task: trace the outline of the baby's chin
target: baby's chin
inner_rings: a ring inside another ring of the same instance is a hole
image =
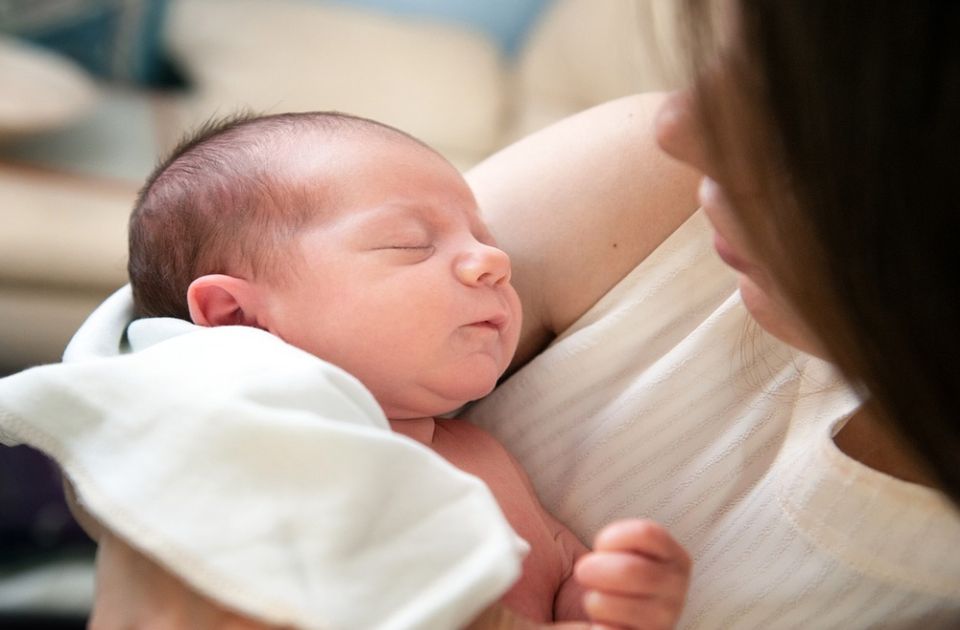
[[[453,414],[472,401],[480,399],[492,392],[498,382],[496,378],[486,378],[469,382],[459,382],[456,386],[440,387],[422,387],[418,393],[407,392],[403,399],[394,401],[384,400],[380,402],[389,420],[398,420],[449,415]]]

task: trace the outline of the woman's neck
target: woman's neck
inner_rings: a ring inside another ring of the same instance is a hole
[[[902,439],[880,421],[867,403],[855,413],[834,437],[834,442],[841,451],[850,457],[871,468],[901,480],[937,489],[938,484],[919,458]]]

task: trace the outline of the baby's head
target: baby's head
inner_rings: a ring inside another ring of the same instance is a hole
[[[297,170],[297,159],[306,151],[335,160],[333,140],[346,138],[361,143],[375,137],[418,142],[397,129],[366,119],[334,112],[311,112],[258,116],[242,114],[208,122],[181,142],[166,160],[157,167],[142,188],[130,220],[128,269],[138,316],[191,319],[187,301],[187,288],[196,277],[212,273],[241,273],[258,277],[278,271],[288,253],[285,247],[291,237],[308,224],[317,222],[332,204],[321,181],[311,182]]]
[[[436,415],[488,393],[513,356],[520,330],[520,303],[510,283],[510,259],[496,247],[479,217],[473,195],[458,171],[434,150],[398,130],[363,118],[331,113],[306,113],[236,119],[204,128],[161,165],[145,185],[130,221],[130,274],[138,315],[179,317],[203,325],[246,325],[260,327],[307,351],[346,369],[365,383],[392,419]]]

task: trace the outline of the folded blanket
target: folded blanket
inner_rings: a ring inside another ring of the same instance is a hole
[[[83,507],[112,530],[203,593],[232,608],[267,622],[305,628],[432,628],[461,626],[506,590],[518,575],[526,546],[510,528],[484,483],[455,468],[426,447],[393,433],[371,394],[351,375],[260,330],[243,327],[202,328],[176,319],[139,320],[129,326],[132,299],[126,287],[103,304],[77,333],[60,364],[37,367],[0,380],[0,441],[8,445],[26,443],[54,457],[74,486]]]

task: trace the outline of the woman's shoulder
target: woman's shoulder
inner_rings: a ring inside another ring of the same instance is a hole
[[[653,125],[663,95],[650,94],[625,97],[584,111],[540,131],[504,149],[470,171],[467,177],[476,194],[483,216],[501,247],[510,254],[514,267],[513,280],[523,303],[525,319],[515,366],[522,365],[571,324],[661,244],[696,208],[695,191],[696,173],[663,153],[655,143]]]

